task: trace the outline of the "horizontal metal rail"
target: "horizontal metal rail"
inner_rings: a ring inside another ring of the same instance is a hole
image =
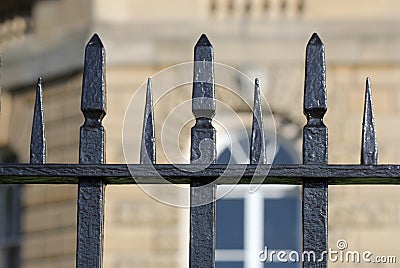
[[[265,164],[257,165],[235,164],[237,165],[213,164],[201,169],[202,165],[183,164],[179,165],[163,164],[147,165],[143,164],[133,164],[129,165],[119,164],[43,164],[36,165],[28,164],[1,164],[0,169],[0,184],[77,184],[78,178],[87,177],[93,177],[97,180],[102,180],[107,184],[166,184],[170,183],[179,184],[190,184],[192,179],[208,181],[215,180],[215,184],[250,184],[253,178],[265,178],[262,184],[301,184],[303,178],[312,179],[327,178],[330,185],[364,184],[400,184],[400,165],[272,165]]]

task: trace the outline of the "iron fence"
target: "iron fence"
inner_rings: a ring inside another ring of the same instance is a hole
[[[30,164],[0,164],[0,183],[25,184],[78,184],[77,240],[76,267],[102,267],[104,223],[104,194],[106,184],[190,184],[190,267],[215,267],[215,196],[217,184],[250,184],[253,178],[258,178],[264,184],[302,184],[302,205],[303,251],[327,252],[328,230],[328,185],[367,184],[399,184],[400,165],[377,165],[377,149],[370,86],[367,78],[363,123],[360,165],[328,165],[328,131],[323,121],[327,106],[325,78],[325,69],[324,46],[317,34],[313,34],[306,48],[304,99],[304,113],[308,120],[303,131],[303,164],[293,165],[266,165],[265,139],[263,125],[259,81],[255,80],[252,134],[251,132],[250,164],[246,165],[241,164],[233,165],[216,164],[216,132],[212,124],[216,106],[214,84],[213,47],[206,36],[202,35],[194,48],[194,61],[192,111],[196,120],[191,132],[191,163],[186,165],[156,164],[156,150],[151,84],[148,80],[141,144],[140,164],[105,164],[105,131],[101,121],[106,113],[105,50],[100,38],[95,34],[86,46],[81,104],[81,108],[85,121],[80,130],[79,164],[46,164],[45,131],[43,119],[42,90],[40,78],[37,87],[30,150]],[[302,267],[327,267],[326,255],[323,260],[317,263],[310,260],[304,262]]]

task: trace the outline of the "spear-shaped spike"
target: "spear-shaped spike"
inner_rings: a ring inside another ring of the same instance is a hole
[[[367,77],[366,82],[365,99],[363,121],[362,139],[361,160],[361,164],[366,165],[377,165],[377,155],[378,154],[377,149],[376,134],[372,102],[371,93],[370,79]]]
[[[194,54],[194,67],[193,80],[192,103],[192,111],[196,119],[196,123],[192,130],[191,157],[191,163],[206,164],[214,163],[216,159],[215,130],[212,125],[211,121],[215,113],[216,106],[215,101],[214,74],[214,62],[213,47],[205,34],[203,34],[195,45]]]
[[[85,58],[84,71],[83,86],[81,104],[81,109],[85,116],[94,117],[100,120],[105,116],[106,112],[105,71],[105,50],[102,42],[97,34],[94,34],[88,43],[85,49]]]
[[[261,100],[259,82],[258,78],[256,78],[255,81],[254,96],[253,115],[252,130],[251,137],[250,160],[250,164],[266,164],[265,141],[264,130],[262,117],[262,113]]]
[[[105,138],[104,129],[102,125],[102,120],[106,113],[106,99],[105,64],[105,49],[98,35],[95,33],[88,43],[85,49],[85,57],[81,104],[81,110],[85,118],[85,123],[81,126],[80,145],[80,164],[97,164],[104,163],[105,158],[104,147]]]
[[[214,116],[215,112],[215,100],[214,79],[213,48],[210,42],[205,34],[203,34],[198,41],[195,46],[194,53],[194,70],[193,83],[192,106],[192,111],[196,118],[200,118],[201,117],[205,118],[210,119]]]
[[[156,164],[156,147],[155,140],[154,121],[153,108],[152,89],[151,78],[148,78],[147,85],[146,98],[144,116],[142,134],[141,146],[140,161],[141,164]]]
[[[46,160],[46,151],[45,132],[43,114],[42,90],[41,78],[38,79],[36,90],[36,97],[34,110],[34,114],[32,128],[30,147],[30,164],[45,164]]]
[[[314,32],[307,45],[306,52],[305,75],[304,100],[304,113],[307,117],[307,124],[304,128],[303,151],[303,160],[304,164],[323,163],[327,163],[328,156],[327,139],[327,129],[323,122],[323,118],[327,109],[326,84],[325,57],[324,46],[318,35]]]
[[[325,75],[326,77],[325,62],[325,57],[324,46],[321,40],[318,35],[314,33],[307,44],[306,53],[305,83],[304,104],[304,113],[309,117],[315,118],[322,119],[327,109],[326,88]]]

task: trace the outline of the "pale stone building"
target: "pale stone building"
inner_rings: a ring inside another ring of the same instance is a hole
[[[0,145],[6,151],[1,155],[15,155],[20,162],[28,162],[35,84],[37,77],[43,77],[45,118],[49,163],[78,163],[79,128],[83,121],[80,105],[84,45],[95,31],[100,35],[107,51],[107,114],[105,121],[107,163],[125,163],[124,149],[129,162],[138,162],[143,107],[134,102],[144,98],[140,90],[148,77],[154,76],[156,125],[158,144],[158,162],[186,162],[189,144],[190,112],[173,111],[175,107],[190,99],[190,68],[165,68],[192,60],[194,45],[201,33],[207,33],[214,47],[215,61],[239,69],[252,79],[259,76],[263,92],[276,121],[278,137],[284,141],[298,160],[301,148],[301,129],[305,122],[302,105],[305,45],[313,32],[318,32],[325,44],[327,65],[328,111],[325,117],[329,130],[329,163],[359,163],[362,115],[365,78],[371,76],[380,163],[400,163],[400,147],[395,146],[400,130],[400,94],[397,89],[400,85],[400,2],[393,0],[378,1],[366,0],[175,0],[168,1],[106,0],[25,0],[4,1],[0,5],[1,94]],[[104,267],[188,267],[188,210],[166,205],[151,198],[136,186],[107,186]],[[76,186],[57,186],[27,185],[20,188],[1,186],[1,210],[9,203],[21,208],[21,214],[5,210],[10,221],[0,226],[0,262],[5,267],[75,267]],[[399,251],[400,197],[398,186],[331,186],[329,190],[329,245],[335,250],[338,239],[346,239],[351,250],[369,250],[378,255],[395,255]],[[218,100],[235,110],[246,128],[250,127],[251,113],[245,102],[252,102],[251,82],[220,64],[216,69],[216,78],[221,84],[217,89]],[[241,126],[230,120],[230,110],[221,108],[219,129],[224,133],[223,127],[241,139]],[[150,192],[165,200],[186,201],[186,193],[150,188]],[[330,263],[331,267],[362,267],[367,264]],[[239,267],[249,267],[249,260],[238,258]],[[8,235],[6,226],[19,226]],[[368,267],[392,267],[376,264],[368,264]],[[268,123],[266,127],[271,134],[274,128]],[[124,115],[128,109],[136,116]],[[178,127],[167,120],[182,123]],[[16,199],[6,198],[7,192]],[[177,81],[184,81],[177,89]],[[12,263],[19,259],[20,266]],[[174,119],[167,117],[171,111]],[[161,96],[172,88],[171,93]],[[173,131],[182,129],[182,134]]]

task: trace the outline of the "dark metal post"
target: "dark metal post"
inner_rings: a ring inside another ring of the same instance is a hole
[[[303,163],[320,165],[328,163],[328,130],[323,121],[323,117],[327,109],[326,87],[325,74],[325,63],[324,46],[317,34],[314,33],[311,38],[307,46],[306,55],[304,105],[304,113],[307,118],[307,123],[303,131]],[[304,268],[318,267],[323,268],[327,268],[327,259],[325,254],[322,260],[318,260],[323,252],[327,250],[328,232],[327,234],[328,222],[328,183],[327,179],[310,180],[304,177],[303,182],[303,200],[302,204],[303,212],[303,251],[312,251],[317,255],[317,260],[306,260],[302,263]]]
[[[80,164],[104,164],[105,160],[105,153],[104,149],[105,137],[105,132],[102,124],[102,120],[106,113],[105,96],[105,49],[98,35],[96,33],[88,43],[85,50],[85,60],[82,93],[81,110],[85,118],[85,121],[80,130],[80,141],[79,158]],[[89,267],[98,268],[102,267],[103,245],[104,213],[104,197],[105,185],[100,178],[80,178],[78,185],[78,218],[76,267],[79,268]]]
[[[216,161],[216,132],[212,124],[212,118],[215,113],[214,69],[213,64],[213,48],[207,37],[203,34],[198,41],[195,47],[194,56],[194,70],[193,83],[192,110],[196,120],[195,126],[191,129],[191,164],[201,164],[206,166]],[[190,211],[190,268],[211,268],[215,267],[215,199],[216,186],[212,183],[205,186],[206,182],[192,176],[190,188],[190,200],[191,204]]]

